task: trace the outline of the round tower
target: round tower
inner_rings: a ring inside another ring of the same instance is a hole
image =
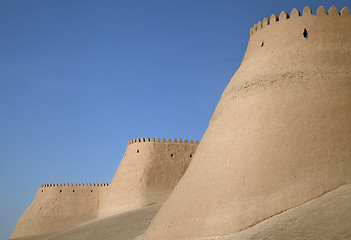
[[[130,140],[124,156],[112,181],[108,189],[102,192],[100,199],[100,205],[98,217],[104,217],[147,206],[163,202],[166,200],[185,172],[189,165],[194,155],[199,141],[188,140],[166,139],[143,138],[139,139]]]
[[[334,6],[327,11],[321,6],[314,16],[308,6],[301,13],[295,9],[289,14],[282,12],[279,17],[274,15],[261,21],[252,28],[246,53],[241,65],[223,93],[190,167],[151,224],[144,238],[148,240],[165,239],[210,239],[238,232],[286,210],[305,203],[345,184],[351,182],[351,18],[349,9],[343,8],[340,12]]]

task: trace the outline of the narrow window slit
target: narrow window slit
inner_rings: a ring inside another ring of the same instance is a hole
[[[307,30],[305,27],[303,34],[304,38],[307,39],[309,38],[309,35]]]

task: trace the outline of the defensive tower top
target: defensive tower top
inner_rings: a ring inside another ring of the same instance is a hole
[[[270,19],[266,18],[265,18],[261,21],[260,21],[252,27],[250,31],[250,35],[251,35],[259,31],[269,25],[270,25],[289,19],[295,19],[303,16],[304,17],[308,17],[315,16],[313,17],[339,16],[341,17],[350,16],[350,11],[347,7],[343,7],[341,11],[339,13],[339,10],[334,6],[332,6],[326,13],[326,9],[322,6],[318,7],[317,12],[316,10],[316,15],[313,15],[311,9],[307,6],[303,9],[302,16],[299,11],[295,7],[290,13],[290,15],[284,11],[280,13],[279,17],[275,14],[271,15]]]
[[[247,66],[255,65],[257,70],[260,75],[265,74],[262,68],[266,68],[267,64],[272,66],[272,70],[269,74],[277,74],[280,68],[284,73],[294,71],[292,68],[306,69],[305,63],[308,62],[311,68],[316,70],[316,64],[326,69],[332,66],[339,67],[349,67],[350,55],[343,49],[351,47],[351,16],[349,8],[345,7],[340,11],[334,6],[327,10],[321,5],[314,14],[307,5],[301,13],[295,7],[289,14],[283,11],[278,16],[273,14],[270,19],[266,18],[254,25],[250,32],[250,38],[246,52],[242,64],[247,64]],[[250,70],[250,76],[254,76],[254,72]]]

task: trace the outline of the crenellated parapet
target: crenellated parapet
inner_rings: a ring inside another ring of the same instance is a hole
[[[40,185],[41,188],[56,187],[88,187],[102,187],[109,186],[110,183],[56,183],[54,184],[44,184]]]
[[[348,7],[343,7],[341,11],[339,13],[339,10],[334,6],[332,6],[327,12],[326,9],[322,6],[318,7],[318,8],[315,15],[311,11],[310,7],[306,6],[303,10],[302,15],[295,7],[290,13],[290,15],[284,11],[280,12],[279,18],[276,14],[272,14],[270,18],[265,18],[261,21],[260,21],[252,27],[250,31],[250,35],[254,34],[262,29],[263,29],[271,25],[277,24],[279,22],[285,21],[291,19],[295,19],[303,16],[304,17],[314,16],[321,17],[326,17],[330,16],[334,17],[336,16],[345,17],[349,17],[351,16],[350,11]]]
[[[232,81],[228,86],[224,94],[234,95],[231,98],[236,99],[242,97],[257,89],[267,88],[272,85],[279,87],[286,87],[291,84],[317,84],[317,82],[310,83],[310,79],[317,75],[322,77],[319,79],[327,79],[326,74],[333,76],[332,69],[343,68],[342,72],[346,71],[350,68],[351,60],[345,48],[351,46],[351,16],[349,8],[345,7],[340,11],[334,6],[327,11],[324,7],[320,6],[314,14],[309,7],[305,7],[301,13],[298,9],[293,9],[289,14],[283,11],[279,16],[273,14],[270,18],[266,18],[254,25],[251,32],[246,52],[240,68],[235,74],[236,81]],[[250,72],[243,70],[250,67]],[[320,69],[327,70],[322,74]],[[294,77],[295,81],[287,80]]]
[[[180,138],[178,139],[174,138],[173,140],[170,138],[169,137],[166,141],[166,138],[162,138],[162,141],[160,138],[154,139],[156,138],[151,138],[151,139],[147,137],[148,138],[139,138],[128,141],[128,144],[142,143],[146,142],[157,143],[171,143],[188,144],[199,144],[199,141],[197,140],[189,140],[187,139],[183,140]]]

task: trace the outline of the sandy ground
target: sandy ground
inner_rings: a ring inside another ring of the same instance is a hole
[[[262,222],[244,231],[234,234],[230,236],[214,238],[212,239],[231,240],[278,240],[282,239],[287,240],[311,240],[316,239],[320,240],[343,239],[351,239],[351,184],[343,186],[316,199],[297,207],[284,212]],[[130,240],[141,240],[144,233],[155,215],[162,205],[158,204],[153,206],[97,220],[90,221],[71,229],[58,234],[35,236],[18,239],[23,240],[59,240],[63,239],[68,240],[105,240],[109,239]]]

